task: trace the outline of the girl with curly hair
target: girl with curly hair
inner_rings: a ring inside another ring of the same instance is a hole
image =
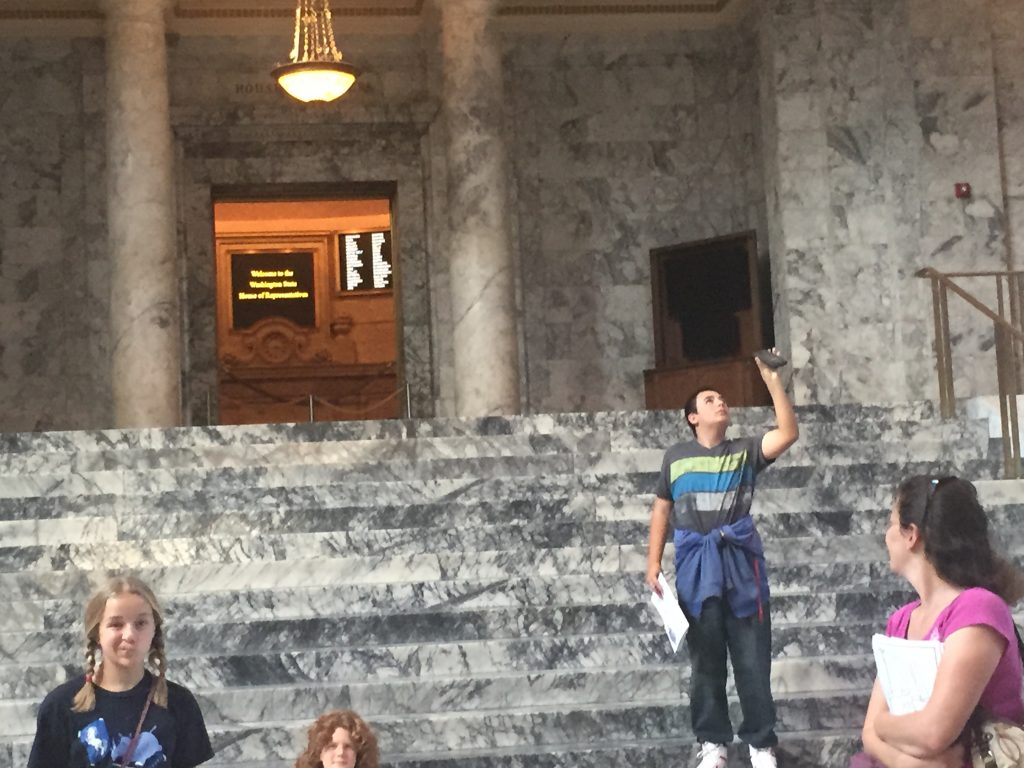
[[[297,760],[293,768],[379,768],[379,752],[376,737],[365,721],[352,710],[341,710],[326,713],[318,718],[309,729],[307,747]]]
[[[36,733],[27,768],[96,768],[164,766],[168,768],[193,768],[214,756],[199,706],[188,689],[167,680],[163,617],[155,595],[143,581],[131,576],[112,577],[87,603],[84,616],[86,672],[51,690],[38,709]]]

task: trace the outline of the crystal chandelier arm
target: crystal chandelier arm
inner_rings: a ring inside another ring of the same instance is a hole
[[[326,33],[325,29],[328,11],[327,4],[327,0],[322,0],[323,7],[320,14],[317,18],[315,30],[315,47],[318,60],[323,60],[327,57],[326,42]]]
[[[342,61],[342,54],[337,48],[333,30],[333,19],[332,14],[327,4],[327,0],[324,0],[326,24],[326,28],[328,51],[335,61]]]
[[[298,59],[300,42],[301,20],[301,5],[297,5],[295,15],[294,40],[292,49],[290,53],[290,60],[295,63]]]

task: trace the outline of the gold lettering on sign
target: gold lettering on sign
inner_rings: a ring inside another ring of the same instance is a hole
[[[311,296],[308,291],[292,290],[284,290],[298,288],[298,282],[292,279],[295,275],[294,270],[288,269],[277,270],[255,269],[250,269],[248,277],[248,289],[263,289],[258,292],[239,291],[237,297],[239,301],[252,300],[282,300],[307,299]]]

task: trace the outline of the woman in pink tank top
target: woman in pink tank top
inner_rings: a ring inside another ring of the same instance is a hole
[[[862,735],[865,751],[852,759],[851,768],[874,766],[930,768],[959,768],[970,765],[961,734],[977,706],[996,717],[1024,724],[1024,705],[1021,700],[1022,662],[1009,606],[1024,596],[1024,575],[993,552],[988,535],[988,522],[972,484],[956,477],[937,479],[918,475],[903,482],[897,491],[885,537],[891,569],[907,579],[920,598],[898,609],[889,619],[886,633],[891,636],[942,641],[944,648],[932,693],[923,710],[899,716],[890,713],[877,679],[867,709]]]

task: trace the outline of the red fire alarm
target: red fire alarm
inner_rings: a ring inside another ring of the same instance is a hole
[[[954,194],[957,199],[966,199],[971,197],[972,192],[970,183],[966,182],[958,182],[954,184]]]

